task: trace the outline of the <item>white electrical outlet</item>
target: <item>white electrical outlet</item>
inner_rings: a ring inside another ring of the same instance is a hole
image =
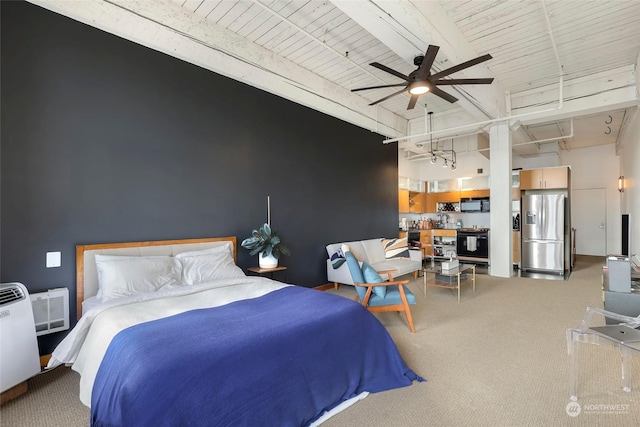
[[[47,252],[46,255],[46,267],[49,268],[56,267],[60,267],[61,265],[61,252]]]

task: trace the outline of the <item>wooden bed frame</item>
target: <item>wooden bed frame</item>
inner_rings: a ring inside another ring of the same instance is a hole
[[[80,245],[76,245],[76,284],[77,316],[78,320],[82,315],[82,302],[86,299],[96,295],[98,288],[97,273],[95,261],[95,254],[101,254],[131,256],[174,256],[180,253],[189,251],[204,250],[228,242],[232,242],[234,261],[237,261],[237,240],[235,236],[221,237],[152,241],[115,243]]]

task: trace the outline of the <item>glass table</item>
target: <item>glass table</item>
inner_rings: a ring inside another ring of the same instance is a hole
[[[427,291],[427,286],[433,286],[451,289],[457,289],[458,302],[460,302],[460,284],[466,282],[470,279],[466,273],[471,273],[471,280],[474,293],[475,291],[475,282],[476,264],[460,264],[457,268],[443,270],[441,264],[435,263],[434,265],[425,267],[423,270],[424,291],[426,297]]]
[[[626,392],[631,392],[631,367],[630,363],[633,356],[640,354],[640,343],[633,338],[629,340],[617,332],[628,333],[628,331],[622,329],[615,331],[622,325],[635,332],[640,325],[640,316],[636,317],[627,316],[594,307],[588,307],[582,321],[578,327],[567,330],[567,339],[570,373],[570,398],[573,402],[578,400],[578,372],[576,352],[578,342],[600,345],[604,344],[618,347],[620,354],[622,381],[622,389]],[[610,328],[614,328],[614,334],[606,330]]]

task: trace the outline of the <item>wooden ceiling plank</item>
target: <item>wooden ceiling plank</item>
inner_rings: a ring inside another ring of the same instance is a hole
[[[218,22],[232,10],[236,3],[232,1],[217,1],[207,0],[207,5],[210,3],[214,3],[215,7],[206,15],[206,19],[216,24],[223,25]]]
[[[233,31],[230,27],[241,17],[246,13],[253,7],[253,3],[243,1],[239,1],[234,3],[233,7],[228,10],[217,22],[217,24],[226,29]]]
[[[210,13],[217,7],[220,5],[220,1],[216,0],[202,0],[201,4],[198,6],[194,12],[198,15],[202,17],[207,18]]]
[[[192,12],[195,12],[196,9],[201,6],[203,0],[185,0],[182,4],[183,8]]]

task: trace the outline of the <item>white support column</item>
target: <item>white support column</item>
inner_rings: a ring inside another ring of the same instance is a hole
[[[490,131],[490,169],[491,173],[490,188],[491,201],[490,218],[490,275],[501,277],[511,277],[513,273],[512,261],[513,257],[512,226],[511,180],[512,158],[511,135],[509,126],[507,122],[500,122],[491,126]]]

